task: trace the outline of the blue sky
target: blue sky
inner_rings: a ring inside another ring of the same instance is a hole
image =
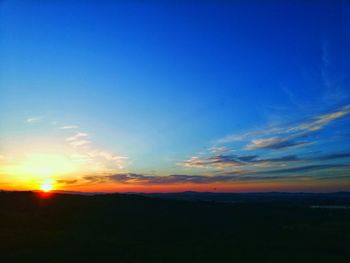
[[[50,155],[52,166],[67,163],[67,170],[55,169],[55,180],[63,183],[67,180],[81,183],[158,184],[187,184],[220,183],[233,186],[237,181],[268,182],[288,181],[292,186],[305,179],[308,183],[328,182],[330,190],[349,189],[350,142],[350,87],[350,7],[348,1],[311,1],[306,4],[301,1],[279,3],[275,1],[263,4],[253,1],[186,3],[179,1],[143,3],[135,1],[119,3],[108,1],[75,1],[51,2],[6,0],[1,3],[0,121],[1,128],[0,153],[3,165],[2,174],[4,187],[12,182],[11,174],[26,178],[28,171],[19,173],[17,167],[26,167],[35,159],[45,163]]]

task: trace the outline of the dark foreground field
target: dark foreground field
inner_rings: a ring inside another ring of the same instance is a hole
[[[349,204],[350,199],[348,195],[338,197],[333,200],[318,196],[305,198],[269,196],[264,199],[263,195],[246,198],[226,199],[222,201],[212,200],[202,201],[193,194],[185,200],[177,200],[173,198],[127,195],[105,195],[91,196],[56,194],[48,198],[40,198],[37,193],[25,192],[0,192],[0,262],[335,262],[350,262],[350,209],[310,208],[310,205],[326,204],[328,205]]]

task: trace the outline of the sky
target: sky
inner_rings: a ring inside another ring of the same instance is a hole
[[[0,190],[25,190],[40,189],[45,185],[58,190],[105,192],[154,192],[195,191],[241,192],[290,191],[322,192],[350,191],[350,5],[348,1],[240,1],[109,1],[81,0],[77,1],[1,0],[0,6]]]

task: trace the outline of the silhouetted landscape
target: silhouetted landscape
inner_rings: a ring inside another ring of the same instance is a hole
[[[350,193],[344,192],[328,194],[281,193],[231,194],[185,192],[168,194],[111,194],[89,195],[30,192],[4,192],[0,193],[0,248],[2,262],[350,262]]]

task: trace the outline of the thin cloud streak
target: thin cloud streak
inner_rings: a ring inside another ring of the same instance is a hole
[[[125,163],[128,159],[128,157],[114,154],[94,147],[92,142],[88,133],[82,132],[76,132],[75,134],[66,138],[66,142],[73,148],[80,152],[79,156],[84,156],[84,158],[74,158],[79,162],[88,162],[102,170],[120,170],[124,169]]]
[[[289,162],[299,161],[298,157],[294,155],[289,155],[276,158],[261,158],[257,155],[217,155],[205,158],[193,157],[179,164],[185,167],[196,168],[200,168],[211,169],[209,168],[221,169],[229,167],[235,167],[256,164],[268,163]]]
[[[30,124],[39,123],[42,119],[42,117],[30,117],[26,119],[26,123]]]
[[[309,143],[302,141],[295,141],[293,138],[295,137],[289,137],[285,138],[279,137],[271,137],[273,138],[260,139],[252,140],[251,143],[246,146],[246,149],[250,150],[263,149],[267,149],[278,150],[287,148],[301,146]]]
[[[86,133],[79,132],[74,135],[67,138],[66,139],[66,140],[71,147],[76,148],[90,144],[92,142],[87,138],[89,137],[87,133]]]
[[[310,134],[320,130],[337,120],[350,115],[350,105],[346,105],[335,111],[316,116],[306,121],[303,121],[293,125],[266,127],[268,128],[248,132],[236,135],[236,134],[227,136],[218,140],[217,143],[224,144],[240,141],[250,140],[250,143],[246,147],[247,150],[264,149],[270,149],[275,150],[298,146],[307,145],[308,143],[302,141],[298,141],[297,139],[308,136]]]
[[[67,129],[65,130],[70,129],[77,129],[80,127],[76,125],[66,125],[59,128],[62,129]]]
[[[317,131],[323,128],[332,122],[336,120],[346,116],[350,114],[350,105],[349,105],[342,107],[340,110],[325,114],[316,117],[312,120],[308,122],[303,123],[296,127],[291,129],[290,131],[295,131],[293,130],[300,131],[311,131],[309,132]]]

